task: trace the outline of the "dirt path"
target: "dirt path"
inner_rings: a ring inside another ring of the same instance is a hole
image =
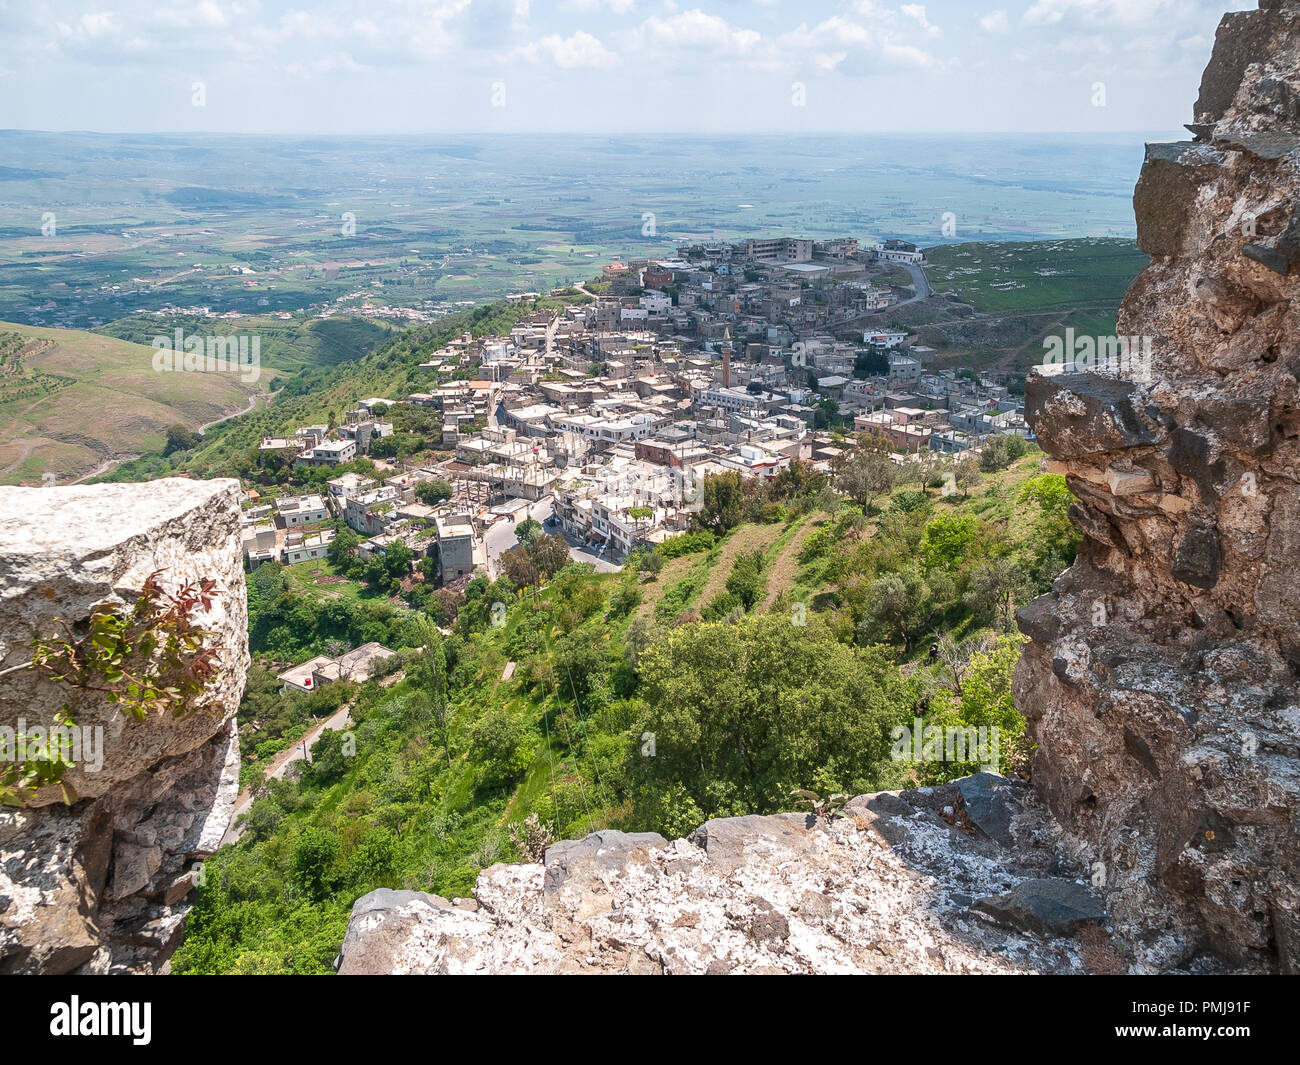
[[[265,398],[268,407],[275,397],[283,390],[283,386],[270,393],[255,393],[249,397],[247,407],[197,427],[197,434],[202,435],[211,427],[254,411],[258,398]]]
[[[737,557],[743,553],[748,553],[758,549],[765,549],[780,536],[783,527],[764,525],[745,525],[732,534],[726,542],[703,587],[694,599],[695,608],[701,609],[707,606],[713,599],[724,591],[727,578]]]
[[[770,567],[767,582],[767,593],[760,609],[765,611],[771,608],[780,594],[793,586],[797,576],[800,552],[806,539],[821,528],[827,519],[823,514],[809,518],[780,552]]]
[[[112,470],[116,465],[135,460],[141,456],[138,454],[126,454],[109,458],[103,461],[92,470],[67,483],[78,484],[108,472]]]
[[[653,621],[656,607],[668,588],[681,579],[700,558],[700,554],[687,554],[670,560],[666,563],[654,580],[640,585],[643,595],[643,599],[636,612],[637,616]]]

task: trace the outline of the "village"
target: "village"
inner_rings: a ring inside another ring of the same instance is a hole
[[[814,471],[833,473],[864,436],[887,443],[898,466],[954,465],[998,436],[1030,437],[1021,402],[1003,385],[969,371],[926,368],[931,351],[900,330],[876,326],[880,312],[929,294],[921,249],[894,239],[866,249],[851,238],[827,242],[781,238],[681,246],[674,258],[608,264],[599,295],[577,285],[587,302],[526,314],[506,336],[456,338],[420,365],[428,386],[404,395],[359,398],[337,425],[303,425],[288,437],[262,439],[258,454],[287,466],[340,470],[315,493],[268,498],[251,489],[244,514],[244,549],[250,569],[271,560],[287,565],[326,558],[338,528],[351,530],[362,562],[403,544],[439,586],[462,585],[478,571],[495,580],[520,523],[531,520],[568,543],[571,558],[614,569],[631,553],[689,529],[707,477],[730,473],[746,478],[775,478],[797,461]],[[437,461],[411,461],[392,445],[412,423],[441,428]],[[873,284],[874,274],[900,267],[912,275],[914,288]],[[377,477],[346,469],[359,458],[370,458]]]

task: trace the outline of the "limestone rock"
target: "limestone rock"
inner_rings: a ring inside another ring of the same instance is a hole
[[[1087,867],[1066,852],[1071,845],[1028,789],[989,773],[953,785],[856,797],[830,820],[799,814],[714,819],[679,841],[604,832],[550,849],[546,865],[496,865],[480,874],[475,892],[480,907],[474,912],[421,893],[376,891],[356,901],[338,966],[340,974],[413,973],[988,973],[1085,971],[1083,950],[1070,931],[1082,920],[1106,921],[1097,903],[1033,886],[1083,874]],[[974,901],[1011,894],[1029,917],[1002,927],[971,909]],[[992,832],[964,827],[950,815],[965,794]],[[1216,971],[1215,960],[1189,956],[1182,971]],[[1146,950],[1124,958],[1134,972],[1152,967]],[[568,870],[562,882],[550,887],[562,857]],[[1053,934],[1043,937],[1033,915]]]
[[[232,813],[240,770],[235,716],[249,662],[245,589],[239,535],[240,496],[237,482],[169,479],[147,483],[49,488],[0,488],[0,669],[26,661],[35,637],[55,632],[58,618],[76,630],[98,603],[131,604],[153,572],[169,591],[187,580],[213,578],[219,594],[199,621],[219,655],[216,674],[188,714],[159,713],[137,722],[96,694],[53,682],[29,669],[0,677],[0,727],[49,726],[54,713],[67,702],[78,727],[103,730],[102,766],[85,759],[64,776],[78,800],[69,807],[56,787],[43,790],[26,808],[0,808],[0,895],[9,901],[0,912],[0,972],[156,971],[179,940],[198,861],[215,851]]]

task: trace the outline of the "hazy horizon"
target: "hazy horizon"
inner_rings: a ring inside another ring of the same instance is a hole
[[[976,6],[957,0],[887,5],[876,0],[701,0],[689,8],[672,0],[414,0],[406,3],[327,0],[308,13],[283,0],[215,0],[158,4],[121,0],[89,13],[71,0],[54,0],[34,10],[0,6],[0,27],[10,48],[0,60],[0,129],[53,132],[278,134],[359,132],[405,135],[542,132],[550,134],[889,133],[1106,133],[1177,129],[1186,122],[1219,19],[1225,10],[1255,6],[1247,0],[989,0]]]

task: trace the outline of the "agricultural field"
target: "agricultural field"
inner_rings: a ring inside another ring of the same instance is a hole
[[[594,275],[610,260],[672,255],[680,242],[782,233],[812,237],[855,236],[865,244],[894,235],[922,243],[1132,235],[1131,187],[1142,157],[1132,138],[1074,138],[650,137],[634,140],[597,137],[465,136],[448,141],[426,138],[248,138],[214,135],[50,135],[10,131],[2,134],[6,165],[27,176],[7,181],[0,202],[0,318],[41,325],[94,328],[144,310],[207,308],[214,312],[373,315],[398,306],[433,315],[519,291],[543,291]],[[948,216],[956,219],[956,238],[944,235]]]
[[[980,243],[937,247],[927,251],[927,274],[935,291],[948,293],[980,312],[1005,314],[1029,310],[1113,310],[1135,276],[1148,261],[1132,240],[1083,238],[1074,240],[1034,242]]]

